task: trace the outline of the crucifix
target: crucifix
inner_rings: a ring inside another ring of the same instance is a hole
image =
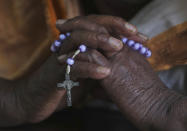
[[[71,89],[75,86],[79,86],[79,82],[72,82],[74,81],[70,80],[70,78],[69,74],[66,74],[65,77],[65,81],[63,83],[59,83],[58,82],[57,87],[61,88],[65,88],[67,91],[67,104],[69,107],[72,106],[71,95]]]
[[[73,56],[71,57],[73,58],[68,58],[67,61],[67,65],[65,77],[65,81],[62,83],[58,83],[57,86],[59,88],[65,88],[67,92],[67,104],[68,106],[72,106],[71,95],[71,89],[75,86],[79,86],[79,82],[74,82],[70,79],[70,75],[71,67],[74,63],[74,58],[81,52],[85,52],[86,50],[86,46],[84,45],[80,45],[78,50],[76,50]]]

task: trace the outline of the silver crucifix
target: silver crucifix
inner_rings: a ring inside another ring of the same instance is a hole
[[[69,74],[66,74],[65,77],[65,81],[63,83],[59,83],[58,82],[57,87],[61,88],[65,88],[67,91],[67,104],[68,106],[72,106],[71,95],[71,89],[75,86],[79,86],[79,82],[72,82],[74,81],[70,80],[70,78]]]

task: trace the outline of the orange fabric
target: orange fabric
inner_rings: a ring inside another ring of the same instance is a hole
[[[165,70],[178,65],[182,65],[187,64],[187,22],[180,24],[170,29],[151,39],[147,44],[147,46],[151,49],[153,54],[149,61],[153,68],[158,71],[159,70]]]
[[[42,64],[49,57],[50,53],[50,45],[54,40],[57,36],[58,32],[55,27],[55,23],[57,18],[66,18],[73,17],[73,14],[68,14],[66,10],[71,5],[71,1],[77,1],[75,0],[70,0],[67,2],[62,0],[27,0],[29,1],[21,0],[1,0],[0,3],[0,63],[0,77],[3,78],[12,80],[20,77],[34,70]],[[67,6],[65,4],[65,2],[69,5]]]

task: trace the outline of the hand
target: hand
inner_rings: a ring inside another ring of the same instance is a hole
[[[63,65],[65,64],[67,58],[72,56],[74,52],[78,47],[79,45],[83,43],[87,45],[89,49],[86,53],[81,54],[76,57],[75,62],[72,68],[71,74],[74,78],[72,79],[76,80],[76,78],[85,78],[102,79],[108,76],[110,72],[110,68],[108,67],[108,63],[105,57],[110,57],[116,53],[116,52],[120,51],[123,45],[119,39],[120,39],[124,36],[139,42],[143,43],[148,39],[140,33],[138,33],[136,27],[128,23],[121,18],[117,17],[109,16],[104,16],[90,15],[92,16],[80,17],[76,17],[72,19],[66,21],[62,20],[57,20],[57,27],[61,33],[71,32],[71,37],[66,40],[63,44],[60,52],[60,56],[58,58],[60,63]],[[87,87],[94,87],[94,92],[99,92],[96,90],[102,88],[95,88],[100,86],[96,81],[88,83]],[[81,81],[80,85],[84,87],[84,81]]]
[[[138,30],[132,25],[128,23],[122,19],[118,17],[108,16],[104,16],[90,15],[92,16],[81,17],[77,17],[69,20],[65,22],[62,20],[57,21],[57,27],[60,31],[62,33],[71,32],[71,37],[66,40],[65,41],[61,47],[60,56],[58,57],[61,64],[64,64],[67,58],[72,55],[79,45],[83,43],[91,49],[86,52],[88,53],[81,54],[75,59],[75,63],[72,68],[73,72],[72,77],[79,73],[79,77],[84,78],[88,78],[101,79],[105,77],[110,74],[110,70],[107,66],[108,64],[105,59],[104,54],[106,57],[110,57],[122,49],[123,45],[121,41],[118,39],[120,39],[124,36],[129,38],[143,43],[148,39],[136,31]],[[103,54],[99,53],[96,49],[101,51]]]
[[[89,46],[92,50],[92,55],[80,54],[83,56],[78,58],[84,58],[88,64],[92,64],[94,61],[98,65],[104,61],[101,65],[107,65],[107,68],[111,71],[104,77],[98,77],[93,73],[87,73],[90,68],[81,68],[81,66],[75,66],[74,64],[74,69],[73,73],[81,73],[85,74],[78,77],[82,77],[100,79],[103,87],[107,92],[112,100],[117,104],[120,109],[126,116],[130,120],[137,126],[141,129],[146,130],[158,130],[165,129],[165,127],[175,127],[180,125],[184,126],[186,113],[186,99],[181,99],[184,97],[171,90],[167,89],[154,72],[149,64],[143,56],[125,46],[124,46],[122,50],[116,51],[115,52],[107,50],[102,49],[102,54],[95,50],[100,46],[94,46],[96,47]],[[126,36],[124,32],[119,31],[120,29],[116,27],[112,29],[113,22],[110,27],[110,19],[108,22],[104,20],[98,21],[100,20],[96,19],[102,16],[90,16],[97,22],[95,23],[101,22],[99,25],[102,25],[102,22],[104,23],[103,27],[104,26],[108,32],[108,34],[118,39],[121,36]],[[127,37],[136,41],[140,41],[137,33],[133,34],[135,35],[131,34]],[[102,55],[102,59],[99,63],[98,60]],[[167,122],[171,120],[172,125],[167,123]],[[96,52],[98,57],[93,57]],[[98,70],[94,66],[94,70]],[[59,61],[63,62],[63,59]],[[98,72],[97,75],[101,75]],[[181,121],[181,116],[183,120]],[[179,117],[180,119],[175,119]],[[67,56],[67,54],[64,55]]]
[[[176,102],[181,97],[177,93],[166,88],[166,87],[161,81],[153,70],[150,65],[147,61],[144,56],[124,45],[124,48],[114,56],[109,59],[111,71],[110,75],[101,81],[103,87],[108,95],[119,108],[124,115],[130,120],[139,128],[144,130],[163,129],[165,126],[167,121],[168,115],[170,111],[172,104]]]

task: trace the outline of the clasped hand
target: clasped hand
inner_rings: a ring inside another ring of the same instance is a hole
[[[72,67],[71,75],[74,79],[81,78],[88,78],[100,80],[102,85],[106,90],[112,99],[116,99],[114,97],[122,93],[125,93],[124,88],[130,92],[134,89],[144,86],[144,87],[152,85],[158,79],[156,75],[147,61],[145,57],[122,43],[121,39],[126,36],[127,38],[143,44],[147,41],[147,37],[143,35],[137,31],[136,27],[128,23],[121,18],[117,17],[109,16],[102,16],[93,15],[89,16],[80,16],[66,21],[62,20],[57,20],[57,27],[61,33],[71,32],[71,36],[66,39],[63,43],[59,54],[58,60],[63,66],[66,62],[67,58],[72,56],[79,45],[84,43],[89,49],[84,53],[80,53],[75,59],[75,63]]]

